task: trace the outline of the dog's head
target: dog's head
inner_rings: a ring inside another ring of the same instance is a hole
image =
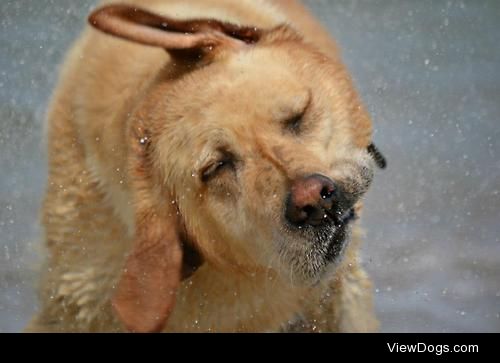
[[[125,323],[131,330],[152,331],[161,329],[173,306],[176,288],[181,280],[183,245],[195,250],[208,263],[232,273],[250,274],[271,269],[298,284],[313,284],[341,258],[351,221],[356,218],[360,198],[366,191],[372,179],[373,155],[380,164],[383,160],[372,144],[370,119],[357,97],[348,74],[338,60],[328,58],[302,40],[288,25],[266,30],[229,24],[213,20],[178,21],[130,7],[114,5],[97,10],[90,18],[91,24],[103,31],[140,43],[165,48],[170,55],[169,63],[129,121],[130,149],[130,186],[135,195],[136,218],[136,240],[114,299],[114,306]]]

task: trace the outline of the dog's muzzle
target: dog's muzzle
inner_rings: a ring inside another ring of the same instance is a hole
[[[311,238],[318,251],[323,251],[323,257],[328,261],[333,261],[342,254],[348,232],[348,224],[356,218],[353,206],[357,199],[350,193],[345,192],[340,185],[324,175],[314,174],[293,181],[285,206],[285,216],[288,223],[295,229],[300,230]]]

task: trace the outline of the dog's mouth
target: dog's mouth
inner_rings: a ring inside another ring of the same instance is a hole
[[[300,236],[305,242],[311,250],[311,254],[327,262],[334,262],[341,256],[347,241],[349,233],[349,225],[358,218],[353,207],[343,211],[325,211],[323,223],[319,226],[303,225],[295,226],[291,227],[294,232]]]
[[[324,249],[326,246],[325,258],[327,261],[332,262],[336,260],[341,256],[345,246],[349,232],[349,224],[358,218],[353,208],[352,208],[343,213],[340,213],[332,219],[327,228],[329,230],[329,234],[326,239],[320,236],[319,241]]]
[[[183,236],[181,240],[181,245],[183,252],[183,257],[181,275],[182,281],[188,278],[197,271],[198,268],[204,263],[204,259],[197,249],[195,248],[193,243],[187,237]]]
[[[341,213],[341,214],[338,219],[339,224],[344,225],[346,225],[353,221],[357,218],[354,208],[351,208],[346,211],[347,212]]]
[[[288,225],[288,231],[292,234],[286,239],[281,240],[280,249],[280,253],[288,263],[288,268],[291,268],[293,280],[296,281],[300,280],[309,285],[318,283],[324,274],[334,271],[335,267],[342,258],[348,244],[351,223],[358,218],[353,207],[339,212],[339,209],[326,212],[323,222],[319,225],[314,226],[305,224],[301,226],[294,226]]]

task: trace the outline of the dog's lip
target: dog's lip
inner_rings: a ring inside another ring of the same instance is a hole
[[[351,208],[346,211],[347,212],[341,213],[341,215],[337,218],[339,224],[346,225],[358,218],[357,217],[354,208]]]
[[[348,232],[349,223],[357,219],[357,216],[354,209],[350,207],[346,212],[342,213],[335,219],[334,226],[334,230],[329,239],[328,244],[326,255],[326,259],[331,262],[336,260],[341,256],[345,246]]]
[[[338,236],[339,233],[341,233],[345,232],[348,227],[350,223],[357,219],[357,216],[355,212],[354,208],[351,208],[346,211],[342,213],[339,213],[333,220],[332,227],[334,227],[334,231],[332,235],[332,240],[335,240]]]
[[[339,228],[343,227],[347,225],[351,222],[357,219],[358,217],[353,207],[345,211],[341,211],[335,212],[327,211],[324,216],[325,219],[329,220],[329,225],[333,227]],[[297,227],[300,231],[301,230],[309,226],[304,224],[302,224]]]

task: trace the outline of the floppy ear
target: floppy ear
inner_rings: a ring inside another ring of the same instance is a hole
[[[156,332],[161,330],[174,307],[176,291],[181,279],[182,259],[182,252],[179,235],[180,230],[176,207],[170,202],[171,198],[164,200],[159,200],[155,198],[154,177],[151,172],[149,156],[149,141],[147,137],[138,138],[134,135],[130,152],[129,168],[130,172],[130,185],[134,195],[135,210],[135,238],[131,252],[127,259],[112,302],[113,307],[121,320],[128,330],[135,332]]]
[[[387,162],[385,157],[384,156],[375,145],[376,144],[371,143],[367,148],[368,153],[371,155],[375,162],[377,166],[381,169],[385,169],[387,166]]]
[[[196,50],[203,53],[222,45],[228,47],[240,47],[245,44],[254,43],[261,37],[261,31],[254,27],[245,27],[210,19],[202,19],[185,21],[172,19],[134,6],[115,4],[102,7],[94,11],[89,17],[89,23],[96,28],[106,33],[128,40],[147,45],[161,47],[169,51],[190,50]]]

